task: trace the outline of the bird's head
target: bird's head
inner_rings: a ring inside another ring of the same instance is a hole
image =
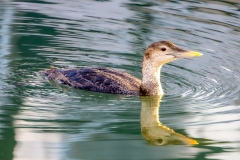
[[[159,66],[164,64],[175,60],[181,58],[188,58],[192,57],[201,56],[202,54],[198,52],[189,50],[186,50],[179,48],[171,42],[167,41],[158,41],[160,42],[151,43],[153,44],[149,45],[145,52],[144,57],[145,60],[150,60],[152,64],[157,65]]]

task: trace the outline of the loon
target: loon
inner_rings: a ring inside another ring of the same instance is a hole
[[[144,54],[142,64],[142,80],[139,79],[125,72],[110,68],[98,67],[87,67],[68,69],[64,69],[52,67],[52,68],[42,71],[39,73],[50,80],[54,80],[63,85],[69,86],[74,88],[91,91],[116,94],[135,95],[145,96],[160,95],[164,94],[163,90],[161,86],[160,77],[160,71],[162,66],[167,63],[175,60],[181,58],[188,58],[192,57],[201,56],[202,54],[198,52],[189,50],[185,50],[178,47],[171,42],[167,41],[159,41],[153,43],[147,47]]]

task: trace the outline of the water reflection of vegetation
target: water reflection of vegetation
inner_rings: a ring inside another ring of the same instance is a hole
[[[159,111],[160,103],[162,96],[150,96],[152,97],[146,96],[148,97],[141,97],[142,106],[141,109],[141,121],[140,119],[141,126],[141,130],[143,138],[149,143],[153,145],[165,145],[184,144],[198,144],[196,140],[190,138],[178,133],[164,125],[159,121]]]

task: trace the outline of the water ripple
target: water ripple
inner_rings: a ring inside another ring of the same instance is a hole
[[[219,152],[232,154],[229,149],[237,149],[238,144],[240,93],[240,65],[239,60],[240,40],[239,2],[233,0],[227,1],[158,1],[154,0],[150,2],[125,0],[121,1],[114,0],[110,1],[82,1],[47,0],[34,2],[28,1],[7,2],[3,9],[4,13],[0,18],[2,29],[0,33],[2,45],[7,43],[1,52],[0,105],[0,140],[3,145],[1,138],[12,139],[9,144],[24,144],[27,137],[42,136],[53,133],[55,137],[68,135],[68,140],[57,138],[59,146],[64,146],[70,151],[76,141],[84,141],[95,146],[101,142],[108,143],[117,138],[116,144],[120,144],[126,136],[141,142],[130,149],[141,146],[135,153],[146,153],[146,148],[152,150],[140,141],[139,122],[140,104],[139,97],[128,97],[74,90],[53,85],[40,78],[36,73],[51,66],[66,68],[92,65],[110,67],[121,69],[141,78],[141,67],[142,55],[146,47],[152,42],[162,40],[169,40],[184,48],[198,51],[203,53],[203,57],[179,60],[166,65],[162,69],[161,79],[165,93],[161,103],[160,112],[160,121],[179,132],[188,134],[199,139],[199,148],[187,147],[191,149],[197,149],[195,153],[191,153],[191,157],[205,157],[209,156],[218,157]],[[150,157],[162,153],[174,153],[175,147],[172,151],[159,148],[152,154],[145,154],[151,159],[160,159]],[[125,147],[136,143],[126,141]],[[33,142],[47,144],[47,139],[42,142],[31,140]],[[11,19],[4,19],[7,15],[11,15]],[[13,155],[19,157],[20,150]],[[11,6],[8,14],[6,6]],[[29,145],[27,145],[26,149],[28,154]],[[82,156],[80,159],[90,159]],[[175,159],[168,157],[164,159]]]

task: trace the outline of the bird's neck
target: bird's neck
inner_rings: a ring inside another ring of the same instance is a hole
[[[149,63],[145,60],[144,62],[143,60],[142,71],[142,81],[140,89],[140,95],[144,96],[149,95],[163,95],[163,91],[160,80],[160,72],[162,65],[158,66],[156,66],[153,64]]]

